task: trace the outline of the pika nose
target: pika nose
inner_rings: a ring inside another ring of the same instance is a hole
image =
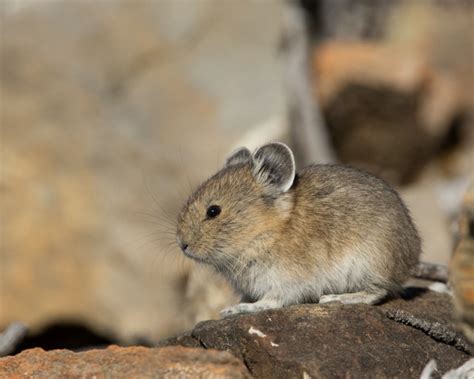
[[[177,241],[178,245],[181,249],[183,251],[187,250],[188,244],[184,243],[181,239],[182,238],[177,237]]]

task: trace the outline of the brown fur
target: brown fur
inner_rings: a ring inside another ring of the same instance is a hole
[[[226,276],[243,296],[254,301],[265,299],[275,300],[277,306],[308,301],[318,301],[322,295],[352,293],[360,291],[390,293],[397,293],[417,262],[421,250],[419,237],[405,206],[396,192],[385,182],[370,174],[340,165],[312,165],[303,169],[295,177],[291,188],[285,192],[266,181],[259,180],[253,160],[245,160],[225,167],[201,185],[188,200],[179,216],[177,236],[179,243],[189,245],[185,254],[204,263],[210,264]],[[206,219],[206,209],[212,204],[221,205],[221,214],[214,219]]]

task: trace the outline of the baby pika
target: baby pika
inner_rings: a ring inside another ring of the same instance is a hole
[[[242,302],[222,310],[222,316],[280,307],[307,302],[331,302],[376,304],[389,295],[396,295],[417,264],[421,249],[419,236],[406,207],[396,192],[386,183],[373,175],[341,165],[311,165],[296,173],[293,152],[283,143],[269,143],[257,149],[253,154],[247,148],[241,148],[228,158],[224,167],[200,186],[187,201],[178,217],[177,238],[179,246],[187,257],[212,266],[229,280],[232,285],[242,296]]]

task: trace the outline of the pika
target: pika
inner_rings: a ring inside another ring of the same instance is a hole
[[[307,302],[322,303],[336,301],[348,304],[358,303],[375,304],[398,293],[418,262],[421,249],[420,238],[407,209],[397,192],[382,180],[368,173],[341,165],[311,165],[296,173],[293,153],[285,144],[274,142],[262,146],[252,153],[246,148],[239,149],[228,158],[223,168],[199,186],[186,202],[178,217],[177,230],[177,242],[185,256],[213,267],[228,279],[236,291],[242,295],[241,303],[229,307],[221,311],[221,316],[253,312]]]

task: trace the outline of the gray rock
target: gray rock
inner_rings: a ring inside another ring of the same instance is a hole
[[[161,345],[179,345],[231,351],[236,356],[242,359],[254,377],[271,378],[291,378],[295,377],[328,378],[340,377],[417,378],[431,359],[435,359],[441,372],[457,367],[470,358],[465,339],[453,328],[449,296],[431,292],[421,288],[411,288],[404,299],[393,300],[379,306],[330,304],[326,305],[301,305],[258,313],[238,316],[222,320],[201,322],[190,331],[179,336],[163,341]],[[398,313],[399,319],[392,316]]]

